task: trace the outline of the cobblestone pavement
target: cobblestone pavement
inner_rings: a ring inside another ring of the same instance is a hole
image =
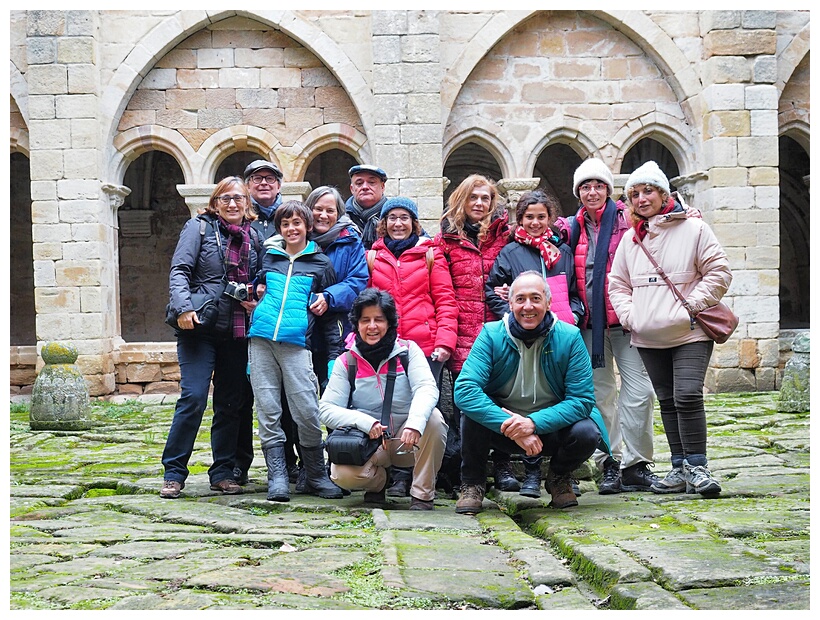
[[[211,460],[207,427],[199,435],[182,499],[162,501],[157,494],[163,478],[160,457],[173,409],[170,397],[155,396],[122,404],[94,403],[95,429],[81,432],[29,431],[27,406],[12,402],[10,429],[10,597],[12,610],[65,609],[514,609],[809,609],[809,414],[785,414],[776,412],[776,393],[708,396],[710,467],[725,489],[717,500],[684,494],[661,496],[645,493],[598,496],[594,480],[582,480],[579,506],[561,512],[548,507],[548,494],[537,500],[490,490],[483,512],[474,517],[454,514],[454,499],[437,499],[434,513],[409,511],[409,498],[395,499],[383,510],[362,505],[361,491],[337,501],[296,495],[286,504],[265,501],[265,466],[259,449],[244,495],[223,497],[209,490],[206,472]],[[656,418],[657,474],[666,473],[669,454],[660,424]]]

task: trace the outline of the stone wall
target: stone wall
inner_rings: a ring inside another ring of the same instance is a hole
[[[808,11],[266,11],[135,10],[125,11],[14,11],[10,13],[11,152],[30,159],[30,184],[12,170],[13,204],[31,204],[30,243],[20,229],[12,242],[31,247],[36,341],[69,340],[76,344],[92,395],[109,393],[122,383],[162,390],[174,383],[173,343],[150,344],[143,340],[166,337],[152,321],[160,302],[144,303],[150,287],[167,288],[166,264],[185,212],[164,198],[177,191],[191,214],[201,205],[220,163],[237,152],[275,158],[295,187],[318,156],[336,149],[360,161],[376,162],[389,172],[387,192],[417,199],[425,228],[433,232],[442,209],[442,169],[450,154],[472,144],[497,161],[502,186],[515,192],[538,183],[539,156],[555,145],[603,158],[617,176],[628,151],[646,137],[657,141],[672,154],[681,174],[675,183],[702,213],[728,252],[735,278],[726,300],[742,318],[737,335],[716,350],[708,376],[709,388],[720,390],[773,389],[779,380],[779,204],[778,135],[787,135],[809,151],[810,92],[809,17]],[[132,175],[145,153],[160,151],[176,163],[152,174],[147,203],[144,176]],[[13,381],[26,381],[31,372],[31,348],[13,351]],[[150,237],[123,235],[123,221],[149,217]],[[339,171],[332,160],[313,167],[320,183],[323,169]],[[14,326],[33,318],[15,310]],[[122,325],[123,307],[133,322]]]

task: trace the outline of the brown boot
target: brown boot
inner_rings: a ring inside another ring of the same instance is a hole
[[[558,509],[562,509],[578,505],[577,499],[572,487],[571,471],[564,474],[557,474],[550,468],[545,484],[545,488],[551,495],[552,500],[549,505]]]

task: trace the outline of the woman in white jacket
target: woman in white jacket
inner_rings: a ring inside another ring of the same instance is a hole
[[[423,351],[415,342],[397,339],[398,319],[395,302],[389,292],[367,287],[354,301],[350,315],[355,335],[355,343],[348,353],[356,360],[356,372],[352,397],[348,369],[348,354],[341,355],[335,362],[326,388],[319,403],[321,421],[329,428],[354,426],[374,439],[385,437],[384,443],[363,466],[331,464],[331,480],[344,489],[365,491],[364,502],[384,503],[388,466],[413,467],[413,480],[410,492],[410,510],[432,510],[435,496],[435,480],[443,459],[448,428],[441,413],[436,407],[439,391]],[[387,426],[381,424],[382,407],[389,360],[398,357],[390,419]]]
[[[608,289],[612,305],[624,328],[631,331],[631,343],[637,347],[659,400],[662,420],[671,452],[672,470],[665,478],[654,483],[650,489],[657,493],[687,492],[713,496],[721,491],[720,485],[707,468],[706,449],[706,420],[703,397],[703,383],[714,343],[691,317],[701,311],[717,304],[726,292],[732,279],[727,257],[712,231],[700,218],[688,218],[684,207],[670,195],[669,181],[654,161],[648,161],[631,174],[624,189],[632,207],[632,229],[625,234],[613,260]],[[688,308],[683,305],[656,271],[639,244],[639,239],[687,300]]]

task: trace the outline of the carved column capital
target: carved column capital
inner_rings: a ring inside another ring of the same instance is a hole
[[[124,203],[126,197],[131,193],[131,189],[126,186],[110,184],[104,183],[101,188],[108,200],[109,204],[114,211],[118,210]]]

